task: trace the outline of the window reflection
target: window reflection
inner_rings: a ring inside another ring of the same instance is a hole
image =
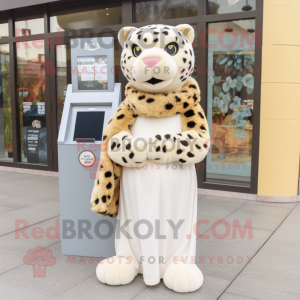
[[[3,22],[0,21],[0,38],[7,38],[9,36],[9,32],[8,25],[7,21]]]
[[[189,0],[185,1],[177,0],[162,0],[146,1],[136,0],[135,3],[135,21],[138,22],[154,21],[159,20],[180,18],[197,16],[198,10],[198,0]]]
[[[9,45],[0,45],[0,161],[13,161],[13,153],[12,130],[11,102],[10,78],[9,59]]]
[[[251,11],[256,9],[256,0],[208,0],[208,14],[223,14],[236,12]]]
[[[198,36],[197,25],[195,24],[190,25],[193,27],[195,33],[195,37],[193,42],[192,45],[194,51],[195,61],[194,69],[192,75],[193,78],[197,80],[197,60],[198,38],[197,38]]]
[[[44,41],[42,40],[31,42],[30,40],[26,43],[16,43],[17,53],[17,97],[19,105],[20,117],[19,121],[20,125],[21,151],[21,161],[33,164],[38,164],[47,165],[47,135],[46,122],[45,99],[46,78],[45,69],[45,64]]]
[[[44,21],[43,14],[39,16],[26,18],[17,18],[15,24],[15,35],[16,37],[21,36],[25,36],[39,34],[43,34],[44,32]]]
[[[70,70],[71,70],[71,54],[70,45],[61,45],[56,48],[56,60],[57,74],[56,78],[57,104],[57,134],[58,134],[60,126],[63,111],[67,90],[68,84],[72,84],[72,78]]]
[[[87,28],[93,28],[110,25],[118,24],[122,24],[122,6],[121,1],[112,5],[108,4],[99,9],[99,3],[97,6],[77,9],[70,9],[69,7],[67,11],[61,11],[53,12],[50,18],[50,28],[51,32],[56,32],[70,30],[75,30]]]
[[[255,48],[255,35],[254,31],[255,25],[255,20],[248,20],[244,21],[237,21],[222,23],[215,23],[209,25],[210,32],[208,36],[208,104],[208,118],[212,141],[211,146],[211,150],[207,157],[206,174],[206,182],[234,185],[250,186],[251,167],[252,155],[252,143],[253,125],[252,121],[254,100],[254,82],[255,74],[254,70]]]

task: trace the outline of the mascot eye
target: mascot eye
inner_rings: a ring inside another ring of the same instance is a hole
[[[165,48],[165,50],[169,55],[173,56],[177,54],[179,46],[178,45],[176,42],[172,42],[168,44]]]
[[[132,47],[132,52],[135,57],[139,56],[142,52],[141,48],[137,45],[135,44],[133,44]]]

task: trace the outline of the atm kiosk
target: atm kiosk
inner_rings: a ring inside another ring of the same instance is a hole
[[[121,100],[121,84],[114,82],[114,39],[109,37],[104,38],[82,39],[75,39],[71,41],[72,85],[68,85],[58,139],[59,184],[60,206],[61,240],[62,254],[95,257],[109,257],[115,255],[115,245],[114,245],[116,218],[103,217],[91,211],[90,206],[91,195],[98,168],[100,156],[100,146],[102,142],[103,129],[117,109]]]

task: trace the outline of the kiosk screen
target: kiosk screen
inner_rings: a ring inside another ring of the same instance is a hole
[[[74,136],[73,140],[76,141],[76,139],[81,139],[79,138],[88,139],[95,139],[95,141],[102,141],[102,136],[105,112],[101,111],[94,111],[92,112],[77,112],[76,120],[75,125]]]

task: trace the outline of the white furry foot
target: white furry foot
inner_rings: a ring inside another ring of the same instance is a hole
[[[181,262],[171,263],[167,268],[164,275],[163,280],[165,285],[170,289],[176,292],[181,293],[194,292],[202,286],[203,282],[203,275],[199,268],[194,264],[185,264]]]
[[[100,262],[97,267],[96,272],[97,277],[99,281],[105,284],[112,285],[123,285],[128,284],[133,281],[133,280],[137,274],[133,262],[128,259],[124,257],[118,256],[114,256]]]

